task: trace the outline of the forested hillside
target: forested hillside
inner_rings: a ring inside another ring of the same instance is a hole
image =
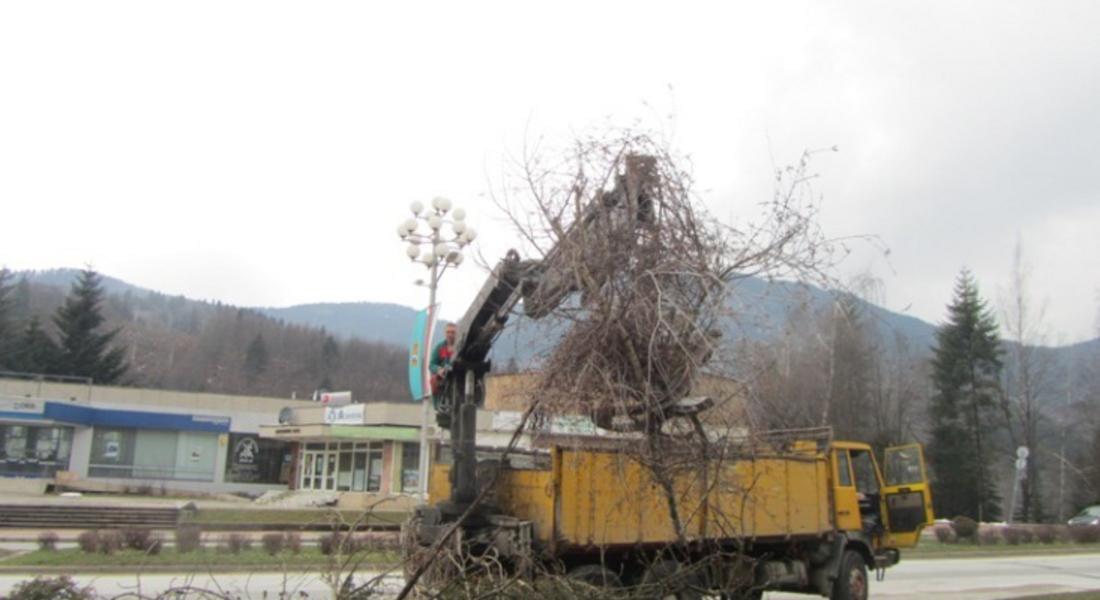
[[[316,389],[351,390],[358,400],[407,400],[404,349],[383,342],[337,337],[322,328],[288,323],[266,316],[256,310],[169,296],[136,288],[106,277],[102,286],[107,293],[101,307],[107,330],[119,329],[112,344],[123,349],[129,366],[121,381],[126,384],[168,389],[308,398]],[[64,300],[76,271],[62,270],[53,272],[17,274],[13,280],[9,310],[15,331],[8,336],[17,338],[35,315],[46,333],[57,339],[53,316]]]

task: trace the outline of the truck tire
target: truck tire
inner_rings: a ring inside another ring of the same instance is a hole
[[[568,572],[567,577],[568,579],[581,582],[594,587],[621,588],[622,582],[618,575],[599,564],[588,564],[575,567]]]
[[[698,600],[702,598],[702,592],[704,585],[703,579],[696,573],[684,568],[679,562],[669,559],[654,562],[645,572],[641,581],[642,591],[641,597],[659,599],[690,600]]]
[[[869,596],[869,585],[866,565],[863,558],[858,552],[847,550],[843,554],[837,578],[834,583],[831,600],[867,600]]]

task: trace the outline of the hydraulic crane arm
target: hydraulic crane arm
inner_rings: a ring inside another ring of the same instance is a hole
[[[625,161],[626,171],[617,177],[613,190],[598,194],[541,260],[521,260],[516,250],[511,250],[490,274],[458,325],[455,359],[443,382],[443,398],[438,407],[437,420],[442,428],[450,429],[455,460],[452,472],[452,507],[459,511],[476,497],[476,410],[483,402],[483,378],[490,368],[487,357],[515,307],[522,299],[525,315],[537,319],[547,316],[578,289],[572,269],[577,256],[584,256],[585,241],[605,236],[610,232],[634,232],[640,225],[652,223],[655,176],[655,161],[652,157],[630,156]],[[589,271],[611,277],[617,265],[587,265]]]

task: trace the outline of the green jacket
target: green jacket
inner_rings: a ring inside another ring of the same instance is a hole
[[[435,374],[439,369],[450,365],[454,355],[454,349],[446,345],[446,339],[435,346],[431,354],[429,366],[432,374]]]

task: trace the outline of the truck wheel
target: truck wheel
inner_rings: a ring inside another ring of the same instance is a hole
[[[831,600],[867,600],[869,596],[869,589],[866,565],[861,555],[854,551],[849,550],[844,553],[837,579],[834,583]]]
[[[641,581],[642,591],[642,597],[649,598],[679,600],[701,600],[704,587],[702,579],[698,575],[683,567],[679,562],[669,559],[654,562],[646,571]]]
[[[589,564],[576,567],[569,571],[567,575],[568,579],[581,582],[594,587],[621,588],[622,582],[618,575],[602,566],[597,564]]]

